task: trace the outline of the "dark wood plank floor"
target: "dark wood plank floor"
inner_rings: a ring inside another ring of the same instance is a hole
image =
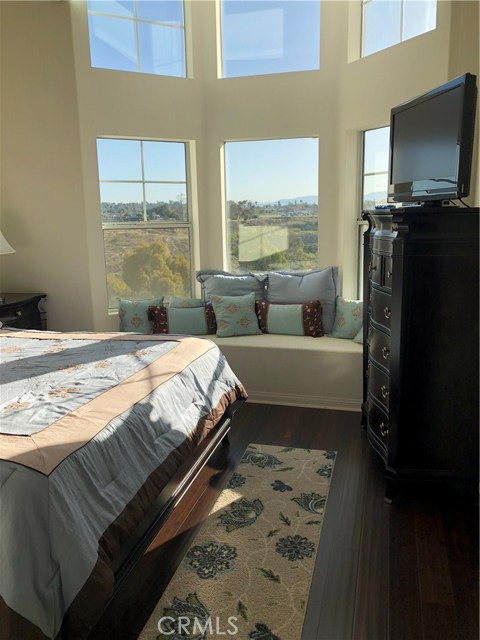
[[[337,457],[310,594],[303,634],[304,640],[475,640],[479,638],[478,617],[478,508],[449,493],[403,492],[392,506],[383,501],[384,484],[381,464],[369,447],[358,413],[263,405],[248,403],[236,413],[228,448],[220,448],[154,540],[117,598],[107,610],[91,636],[91,640],[132,640],[136,639],[209,510],[249,442],[337,450]]]

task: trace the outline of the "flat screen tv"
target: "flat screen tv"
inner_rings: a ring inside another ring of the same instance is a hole
[[[391,109],[390,134],[389,182],[388,202],[417,203],[427,206],[441,205],[442,201],[462,198],[469,195],[473,148],[477,90],[475,74],[466,74],[424,94]]]

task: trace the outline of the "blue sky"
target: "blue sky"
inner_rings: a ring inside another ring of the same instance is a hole
[[[246,199],[254,201],[273,201],[295,197],[318,194],[318,138],[302,138],[298,139],[228,142],[225,149],[226,163],[226,185],[227,199],[237,201]]]

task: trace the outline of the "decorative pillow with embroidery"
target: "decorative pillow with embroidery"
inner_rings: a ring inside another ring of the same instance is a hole
[[[240,296],[212,296],[211,302],[214,310],[217,326],[216,336],[220,337],[225,337],[261,334],[255,310],[255,291],[248,294]]]
[[[213,309],[210,303],[200,307],[179,307],[151,306],[149,309],[149,317],[153,323],[153,333],[184,335],[202,335],[215,334],[217,329]]]
[[[311,270],[304,272],[296,272],[276,271],[268,273],[268,282],[266,299],[270,302],[304,303],[314,300],[319,300],[322,307],[322,322],[324,333],[329,334],[332,330],[335,317],[335,300],[340,292],[338,281],[338,268],[333,266],[322,269]]]
[[[256,311],[261,331],[265,333],[319,337],[324,335],[321,316],[321,305],[319,300],[301,304],[273,303],[261,300],[256,302]]]
[[[331,335],[338,338],[353,339],[356,337],[363,325],[363,301],[359,300],[348,300],[338,295],[336,302],[336,309],[335,320]]]
[[[119,331],[132,332],[146,334],[151,334],[153,331],[153,324],[148,318],[148,308],[153,305],[159,305],[163,303],[163,296],[158,298],[146,300],[139,300],[135,301],[121,298],[118,299]]]

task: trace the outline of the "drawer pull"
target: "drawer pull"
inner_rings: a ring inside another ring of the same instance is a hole
[[[372,264],[372,262],[370,262],[369,265],[369,273],[371,273],[371,272],[376,270],[377,268],[377,266]]]
[[[15,310],[15,314],[17,317],[21,317],[22,316],[22,312],[21,310],[17,310],[16,312]]]
[[[391,315],[391,309],[385,306],[384,311],[385,318],[389,319]]]
[[[389,280],[392,277],[393,273],[392,271],[388,271],[386,272],[386,276]]]
[[[385,346],[383,346],[382,349],[382,355],[385,360],[386,360],[389,358],[390,352],[389,348]]]
[[[389,389],[387,389],[385,385],[382,385],[381,389],[380,387],[381,394],[384,399],[388,397],[389,395]]]
[[[379,426],[380,432],[383,437],[386,437],[388,434],[389,430],[387,426],[386,426],[384,422],[381,422]]]

